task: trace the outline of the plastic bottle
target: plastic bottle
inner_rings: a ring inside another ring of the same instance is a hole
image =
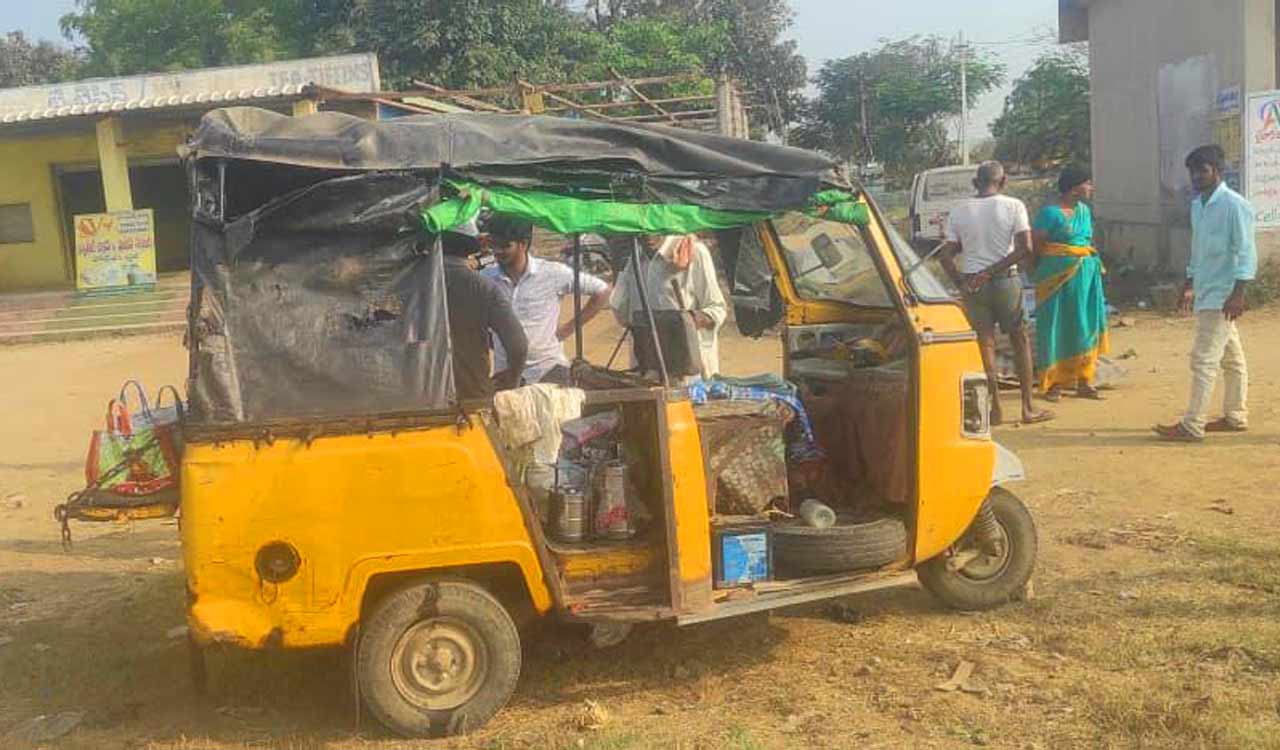
[[[833,527],[838,519],[834,510],[817,499],[810,498],[803,501],[800,505],[798,513],[801,519],[809,526],[821,529]]]

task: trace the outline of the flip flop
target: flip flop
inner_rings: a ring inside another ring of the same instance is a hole
[[[1042,394],[1043,399],[1051,403],[1056,403],[1060,402],[1062,397],[1060,389],[1050,389]]]
[[[1209,433],[1240,433],[1248,431],[1248,427],[1236,425],[1224,417],[1210,422],[1205,426],[1205,431]]]
[[[1051,421],[1056,418],[1055,414],[1049,411],[1042,411],[1022,419],[1022,425],[1032,425]]]
[[[1168,442],[1197,443],[1202,442],[1203,438],[1190,433],[1180,422],[1172,425],[1154,425],[1153,430],[1160,439]]]
[[[1106,399],[1097,388],[1092,388],[1085,390],[1077,389],[1076,394],[1078,398],[1090,400],[1103,401]]]

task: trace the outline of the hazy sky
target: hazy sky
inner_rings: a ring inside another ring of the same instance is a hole
[[[875,47],[880,39],[896,39],[915,34],[952,36],[963,30],[969,39],[985,44],[982,48],[997,52],[1009,68],[1010,80],[1017,77],[1047,46],[1042,40],[1056,30],[1057,0],[988,0],[984,3],[958,2],[954,0],[791,0],[797,16],[794,34],[813,72],[824,60],[846,56]],[[17,28],[36,38],[61,39],[57,19],[74,8],[74,0],[0,0],[3,10],[0,31]],[[971,117],[976,130],[983,131],[1000,111],[1007,88],[985,98]],[[1026,43],[1038,37],[1041,41]]]

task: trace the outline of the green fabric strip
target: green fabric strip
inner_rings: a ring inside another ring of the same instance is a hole
[[[423,210],[423,220],[428,232],[439,233],[475,218],[484,204],[496,213],[521,218],[550,231],[565,234],[588,233],[613,234],[687,234],[709,230],[727,229],[750,225],[775,216],[768,212],[725,211],[689,205],[646,204],[584,199],[538,191],[450,182],[459,195]],[[816,195],[805,213],[830,220],[863,225],[869,223],[869,208],[851,195],[838,190],[828,190]]]

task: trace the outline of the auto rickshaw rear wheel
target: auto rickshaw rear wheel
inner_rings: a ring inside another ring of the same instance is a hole
[[[961,538],[949,551],[920,565],[917,571],[922,585],[951,608],[969,611],[992,609],[1018,597],[1027,585],[1033,572],[1037,553],[1038,537],[1033,518],[1023,503],[1008,490],[998,487],[991,490],[979,515]],[[978,534],[984,520],[989,523],[987,534]]]
[[[377,719],[396,733],[416,737],[456,735],[479,728],[504,707],[515,689],[522,664],[518,629],[504,607],[484,588],[470,581],[449,579],[420,582],[401,588],[376,604],[362,625],[353,666],[360,695]]]

